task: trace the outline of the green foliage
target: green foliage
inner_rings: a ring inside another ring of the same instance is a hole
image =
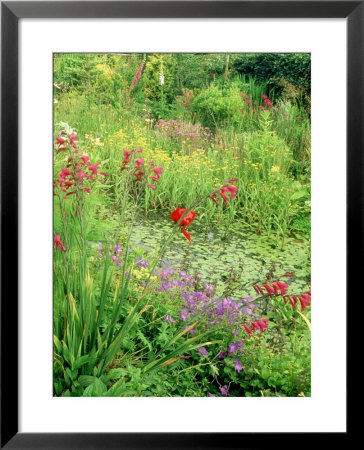
[[[242,115],[241,111],[245,105],[239,87],[233,84],[227,90],[223,90],[213,83],[209,88],[203,91],[197,96],[195,98],[193,102],[194,109],[198,115],[203,125],[207,126],[214,129],[224,123],[228,124],[237,125],[242,121]]]
[[[255,54],[242,54],[235,59],[234,68],[239,73],[252,76],[259,82],[263,81],[268,83],[269,87],[274,89],[277,96],[281,96],[288,100],[294,100],[299,98],[299,96],[305,96],[307,102],[310,95],[311,83],[311,57],[309,53],[298,53],[293,54],[289,53],[282,54],[278,53],[266,53],[262,54],[259,53]]]
[[[180,318],[180,310],[186,306],[181,289],[162,291],[154,288],[164,281],[153,271],[159,264],[185,270],[193,279],[193,289],[203,291],[205,282],[212,283],[217,298],[241,299],[251,294],[253,279],[284,277],[284,265],[296,273],[292,285],[300,292],[308,289],[310,264],[310,119],[305,109],[309,103],[309,55],[144,54],[56,54],[54,60],[54,111],[55,131],[77,132],[78,157],[87,155],[105,174],[104,182],[88,181],[91,191],[78,189],[65,200],[63,190],[57,191],[54,206],[54,232],[62,238],[66,251],[56,250],[54,254],[54,394],[58,396],[206,396],[210,393],[221,395],[220,387],[227,385],[231,396],[310,396],[310,313],[294,310],[279,297],[257,299],[257,314],[270,318],[270,327],[250,337],[228,320],[212,330],[204,317],[195,316],[185,322]],[[193,205],[198,218],[187,228],[193,238],[190,245],[169,217],[172,209]],[[72,166],[72,154],[63,150],[55,153],[54,172],[56,181],[62,169],[72,167],[76,187],[80,188],[80,166],[89,176],[92,171],[84,165]],[[155,189],[134,181],[135,157],[143,158],[143,168],[149,176],[152,167],[163,167],[162,175],[153,181]],[[237,371],[233,354],[221,360],[217,354],[237,339],[244,340],[243,370]],[[226,203],[217,195],[218,205],[206,197],[234,178],[239,191]],[[133,155],[126,171],[122,170],[125,152],[141,148],[144,153]],[[149,260],[149,267],[139,267],[136,263],[138,257]],[[135,75],[145,59],[139,82],[133,86]],[[206,347],[208,355],[202,356],[198,347]],[[120,246],[121,253],[116,255],[113,247]],[[176,322],[166,320],[171,315]]]

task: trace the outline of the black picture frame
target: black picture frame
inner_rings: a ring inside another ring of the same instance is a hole
[[[259,448],[268,445],[284,445],[281,434],[233,433],[167,433],[112,433],[18,433],[18,324],[8,319],[18,317],[18,272],[8,270],[18,266],[18,80],[18,20],[24,18],[253,18],[347,18],[347,24],[347,209],[347,299],[353,295],[355,283],[360,280],[363,272],[362,243],[364,190],[362,184],[364,135],[364,1],[141,1],[87,1],[57,2],[9,1],[1,2],[1,281],[1,448],[18,449],[115,449],[214,448]],[[334,434],[338,445],[349,436],[349,411],[347,417],[347,432]],[[309,432],[300,436],[299,445],[309,445],[312,439]],[[296,436],[286,435],[287,443],[296,441]],[[321,433],[315,434],[316,443]]]

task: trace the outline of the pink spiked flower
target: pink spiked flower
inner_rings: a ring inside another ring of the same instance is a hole
[[[58,250],[58,248],[60,248],[62,252],[66,252],[66,248],[65,248],[63,243],[59,235],[55,235],[54,242],[56,250]]]

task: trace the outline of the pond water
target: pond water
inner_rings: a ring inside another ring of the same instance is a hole
[[[237,221],[226,238],[224,231],[220,229],[211,229],[207,232],[192,224],[187,228],[193,241],[189,243],[182,233],[177,232],[172,241],[168,246],[161,260],[162,268],[174,267],[185,271],[190,274],[200,274],[203,280],[214,285],[217,293],[224,295],[239,296],[252,294],[252,284],[269,280],[273,280],[287,273],[291,273],[295,276],[285,279],[290,285],[289,293],[294,294],[310,289],[310,242],[291,238],[286,240],[283,250],[275,238],[254,234]],[[143,248],[150,256],[165,242],[172,229],[173,225],[171,220],[149,217],[145,219],[140,219],[133,230],[131,241],[134,246]]]

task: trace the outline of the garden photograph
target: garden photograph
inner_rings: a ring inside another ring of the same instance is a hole
[[[305,53],[53,53],[53,397],[311,397],[311,54]]]

